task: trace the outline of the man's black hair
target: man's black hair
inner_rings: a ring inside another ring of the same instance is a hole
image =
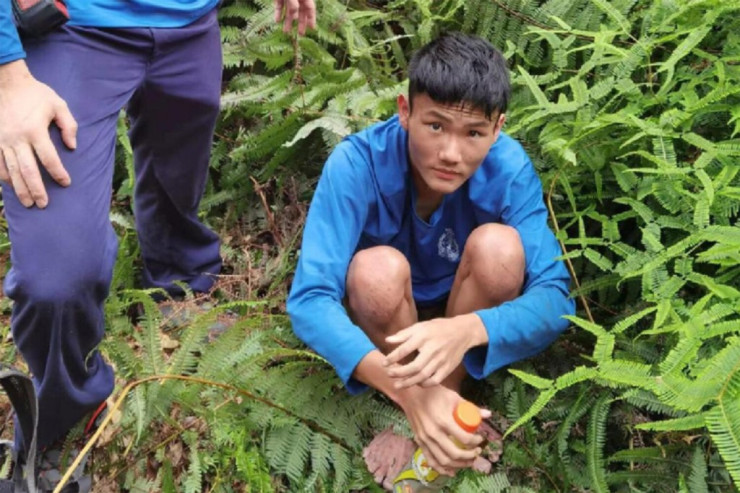
[[[505,113],[510,95],[509,72],[502,54],[487,41],[479,37],[455,32],[450,32],[439,37],[418,50],[411,59],[409,67],[409,105],[413,104],[414,95],[427,94],[434,102],[442,103],[470,105],[474,109],[482,110],[490,120],[495,113]]]

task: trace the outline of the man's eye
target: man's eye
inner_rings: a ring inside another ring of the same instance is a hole
[[[430,129],[436,132],[437,131],[441,130],[442,126],[438,123],[432,123],[430,124],[429,125]]]
[[[469,136],[472,137],[481,137],[482,135],[479,131],[475,130],[470,130],[469,132]]]

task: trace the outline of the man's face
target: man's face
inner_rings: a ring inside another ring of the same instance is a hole
[[[442,196],[454,192],[477,170],[498,136],[505,120],[505,114],[494,114],[492,120],[488,119],[483,111],[465,105],[437,103],[425,94],[414,95],[412,112],[405,96],[399,94],[398,103],[400,123],[409,135],[409,154],[413,175],[419,198],[423,200],[441,200]]]

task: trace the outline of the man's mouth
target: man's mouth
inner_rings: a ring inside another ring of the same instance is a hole
[[[439,168],[432,168],[432,171],[437,178],[447,181],[451,181],[456,179],[460,174],[449,169]]]

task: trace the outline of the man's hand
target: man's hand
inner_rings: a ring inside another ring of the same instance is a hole
[[[481,452],[479,446],[483,440],[481,436],[464,431],[454,420],[453,413],[458,402],[462,399],[457,392],[440,385],[429,388],[412,387],[400,394],[399,402],[414,432],[417,444],[421,447],[430,466],[441,474],[453,476],[458,469],[470,467]],[[489,410],[481,410],[482,418],[487,419],[491,415]]]
[[[20,202],[26,207],[37,206],[43,209],[48,203],[48,198],[37,163],[37,159],[46,169],[54,180],[62,186],[68,186],[71,181],[69,175],[63,166],[49,135],[49,127],[52,121],[60,128],[63,142],[72,150],[76,147],[77,124],[64,101],[52,89],[33,78],[23,61],[16,61],[0,66],[0,149],[0,179],[11,184]]]
[[[275,22],[283,21],[283,32],[291,32],[294,20],[298,20],[298,34],[304,35],[307,27],[312,28],[316,28],[316,10],[314,0],[275,0]]]
[[[395,379],[395,388],[399,389],[417,385],[428,387],[440,384],[460,365],[465,354],[470,348],[484,344],[488,341],[487,333],[481,320],[475,313],[451,318],[440,318],[417,323],[385,339],[390,344],[400,344],[382,361],[389,376]],[[417,351],[417,356],[409,363],[402,365],[398,362]]]

